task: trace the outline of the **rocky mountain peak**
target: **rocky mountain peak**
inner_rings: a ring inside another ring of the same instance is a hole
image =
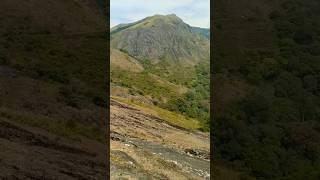
[[[187,24],[175,14],[170,14],[168,15],[154,15],[133,23],[124,25],[119,25],[113,28],[111,32],[111,45],[113,48],[122,50],[130,55],[135,57],[138,59],[146,59],[157,62],[165,60],[171,63],[173,62],[188,63],[194,64],[202,59],[208,59],[209,55],[209,40],[200,34],[194,31],[191,26]]]

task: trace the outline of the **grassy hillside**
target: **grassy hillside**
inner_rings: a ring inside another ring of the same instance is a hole
[[[106,90],[107,86],[106,79],[108,72],[106,58],[108,38],[105,27],[106,20],[104,2],[98,1],[84,0],[80,1],[72,0],[21,1],[15,0],[3,0],[0,7],[0,99],[1,147],[0,178],[37,179],[50,178],[58,178],[67,179],[76,177],[86,179],[98,178],[105,179],[107,175],[106,168],[106,131],[105,126],[107,114],[106,107],[107,95]]]
[[[107,46],[107,37],[104,28],[104,16],[100,11],[102,7],[94,1],[74,1],[67,1],[28,2],[6,1],[2,2],[0,16],[0,23],[2,27],[0,33],[0,58],[1,80],[4,86],[1,95],[1,107],[4,112],[3,116],[12,116],[7,114],[16,114],[12,118],[20,122],[45,128],[45,124],[58,123],[52,126],[62,126],[68,122],[75,128],[79,122],[79,127],[83,126],[92,127],[101,127],[104,123],[104,109],[106,104],[105,81],[107,66],[104,53]],[[98,130],[101,141],[103,139],[104,129]],[[79,113],[76,119],[74,113]]]
[[[143,110],[143,112],[153,114],[163,119],[169,123],[173,125],[187,129],[190,129],[195,130],[199,128],[200,128],[199,121],[195,120],[197,119],[188,118],[182,115],[181,114],[166,110],[157,106],[152,105],[154,106],[147,105],[143,103],[140,103],[136,101],[128,99],[115,96],[116,97],[111,97],[111,98],[127,104],[136,107],[141,110]]]
[[[214,132],[213,140],[216,150],[215,157],[225,162],[228,167],[251,176],[257,179],[320,179],[319,169],[320,143],[316,140],[320,137],[319,126],[320,109],[319,92],[319,28],[320,18],[318,10],[320,6],[319,2],[313,0],[309,1],[295,0],[267,1],[250,1],[243,0],[230,2],[220,1],[215,2],[215,30],[214,38],[215,44],[213,74],[213,91],[215,101],[214,110]]]
[[[137,100],[144,103],[154,105],[181,114],[190,118],[197,118],[202,126],[198,129],[209,131],[209,40],[201,33],[206,31],[200,28],[201,32],[194,30],[175,15],[169,15],[165,16],[159,15],[155,15],[134,23],[123,25],[119,25],[113,28],[111,34],[111,44],[119,56],[111,56],[111,80],[117,90],[117,95]]]

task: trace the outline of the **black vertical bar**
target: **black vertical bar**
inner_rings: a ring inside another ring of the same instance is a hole
[[[213,5],[214,7],[213,1],[210,1],[210,173],[212,178],[213,172],[213,162],[214,156],[213,158],[214,150],[214,145],[213,141],[214,127],[213,128],[214,114],[213,110],[214,102],[213,94],[214,92],[213,81],[213,77],[214,71],[213,73],[214,60],[213,55],[214,51],[213,47],[214,47],[214,10]]]
[[[106,80],[107,104],[107,116],[105,124],[106,124],[106,145],[107,149],[106,153],[107,163],[107,170],[106,168],[108,179],[110,179],[110,0],[105,0],[106,2],[106,16],[107,42],[106,56],[107,60],[107,68],[108,72],[106,74]]]

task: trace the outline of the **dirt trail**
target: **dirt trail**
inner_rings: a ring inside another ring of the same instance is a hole
[[[138,108],[119,102],[115,100],[111,100],[111,175],[111,179],[120,179],[120,178],[135,179],[209,179],[210,160],[209,148],[210,144],[209,137],[207,133],[196,132],[177,127],[169,124],[157,116],[144,112]]]

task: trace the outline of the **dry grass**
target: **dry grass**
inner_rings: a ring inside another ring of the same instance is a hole
[[[111,49],[111,58],[110,56],[111,64],[111,68],[115,68],[115,67],[132,72],[142,72],[144,69],[142,65],[135,59],[124,53],[120,51],[115,49]]]
[[[96,128],[81,124],[81,123],[73,121],[69,121],[53,119],[45,116],[32,114],[32,113],[18,111],[10,110],[6,108],[0,108],[0,117],[5,118],[11,121],[15,122],[29,126],[42,129],[54,134],[72,139],[77,139],[82,136],[102,142],[105,138],[104,137],[104,133]]]
[[[201,127],[199,122],[196,119],[188,118],[180,114],[163,109],[156,106],[151,105],[147,105],[137,102],[123,98],[119,97],[112,96],[111,98],[130,105],[147,113],[157,116],[166,121],[169,123],[176,125],[183,128],[188,129],[195,130],[200,128]]]
[[[150,74],[151,77],[161,85],[165,87],[170,87],[174,92],[175,90],[177,94],[183,94],[188,92],[188,88],[184,86],[180,85],[177,85],[168,81],[169,80],[166,80],[154,74]]]

